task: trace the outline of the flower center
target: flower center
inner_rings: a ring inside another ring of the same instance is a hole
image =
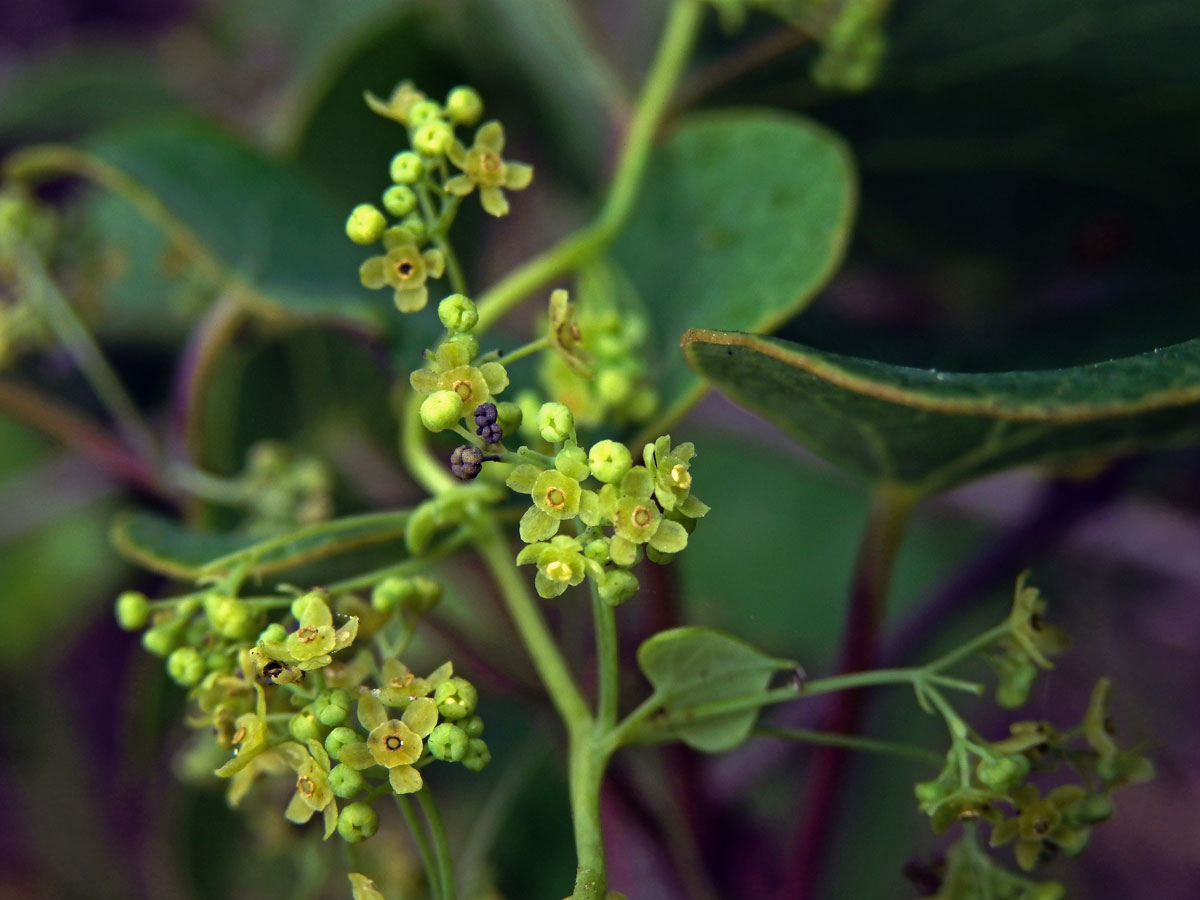
[[[473,393],[473,390],[470,382],[466,380],[459,380],[454,383],[452,388],[460,397],[465,403],[469,401]]]
[[[648,508],[641,506],[637,506],[632,513],[632,521],[638,528],[643,528],[649,525],[652,519],[652,514]]]
[[[305,626],[298,629],[296,634],[297,640],[303,643],[308,643],[316,639],[318,635],[318,628],[314,626]]]
[[[480,160],[480,165],[483,171],[489,174],[494,174],[499,172],[502,164],[499,155],[489,151],[482,154]]]
[[[555,509],[559,509],[565,506],[565,494],[559,487],[551,487],[546,493],[545,498],[547,505]]]
[[[548,564],[546,568],[546,574],[550,579],[561,582],[566,582],[570,580],[572,576],[571,568],[567,563],[560,560],[555,560]]]
[[[415,274],[416,268],[412,261],[405,259],[397,263],[395,267],[395,271],[397,275],[401,280],[406,281],[410,279]]]
[[[245,740],[247,732],[245,726],[243,725],[236,730],[232,737],[232,743],[239,744]]]
[[[686,489],[690,487],[692,480],[690,473],[684,465],[680,464],[675,464],[670,471],[670,477],[673,483],[680,489]]]
[[[1033,830],[1039,835],[1045,835],[1050,829],[1050,821],[1043,817],[1037,819],[1033,824]]]
[[[397,735],[389,735],[384,739],[384,744],[387,749],[391,751],[398,751],[404,748],[404,742],[402,738]]]
[[[312,779],[307,776],[301,776],[297,781],[296,785],[299,792],[306,797],[311,797],[315,792],[316,786]]]

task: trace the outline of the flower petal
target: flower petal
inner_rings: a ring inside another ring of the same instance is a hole
[[[520,521],[519,528],[521,539],[528,544],[548,539],[555,534],[558,528],[558,520],[541,511],[536,507],[531,506],[525,513]]]
[[[568,585],[564,582],[557,581],[548,577],[539,571],[535,576],[535,587],[540,597],[547,599],[551,599],[559,596],[564,593]]]
[[[479,190],[482,208],[488,213],[496,217],[501,217],[509,213],[509,204],[503,193],[499,188],[491,187],[484,187]]]
[[[359,722],[369,731],[373,730],[389,719],[383,704],[376,696],[370,693],[365,693],[360,696],[357,710]]]
[[[385,272],[383,255],[367,259],[361,266],[359,271],[360,281],[364,287],[374,290],[384,287],[387,282]]]
[[[439,714],[437,705],[430,697],[420,697],[413,700],[405,710],[401,720],[418,735],[423,738],[427,737],[437,724]]]
[[[426,306],[428,298],[428,289],[423,285],[413,288],[395,288],[394,301],[398,310],[403,313],[409,313],[419,311]]]
[[[419,771],[411,766],[396,766],[389,770],[389,782],[395,794],[406,794],[418,792],[423,786],[423,779]]]
[[[446,192],[458,196],[467,196],[474,188],[474,184],[466,175],[457,175],[448,180],[443,187]]]
[[[533,175],[533,166],[516,162],[507,162],[505,166],[505,174],[504,187],[514,190],[520,190],[526,188],[531,182]]]
[[[480,372],[491,394],[498,394],[508,387],[509,379],[506,368],[500,362],[488,362],[479,367]]]
[[[449,142],[445,148],[445,154],[451,163],[460,169],[465,169],[467,150],[459,140],[454,140]],[[449,181],[445,189],[453,193],[457,193],[449,188]],[[465,193],[470,191],[470,186],[468,189]],[[467,184],[470,185],[469,179]]]
[[[663,519],[649,542],[650,546],[662,553],[678,553],[686,547],[688,536],[686,529],[678,522],[668,519]]]
[[[436,249],[430,249],[421,254],[427,268],[428,276],[434,278],[440,278],[443,273],[445,266],[445,260],[441,251]]]
[[[541,472],[536,466],[529,464],[522,464],[515,467],[507,478],[506,483],[512,490],[527,494],[531,492],[538,476]]]
[[[486,123],[477,130],[475,137],[475,146],[498,154],[503,150],[505,139],[503,128],[500,122],[494,120]]]
[[[370,752],[367,744],[363,741],[356,741],[344,744],[338,749],[338,761],[355,770],[363,770],[377,764]]]

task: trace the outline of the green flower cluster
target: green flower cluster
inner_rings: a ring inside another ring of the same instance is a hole
[[[546,328],[554,354],[544,354],[538,374],[548,396],[570,407],[580,425],[591,427],[629,424],[644,421],[654,413],[659,399],[650,384],[648,369],[649,318],[630,296],[633,290],[621,274],[611,267],[592,266],[580,276],[578,287],[579,303],[569,302],[565,291],[556,291],[551,297]]]
[[[326,465],[316,457],[294,454],[284,443],[265,441],[252,446],[248,455],[246,468],[239,479],[239,487],[243,491],[248,514],[247,530],[254,534],[270,534],[298,526],[326,520],[332,514],[332,478]]]
[[[631,597],[638,587],[636,577],[629,571],[645,553],[657,562],[666,562],[685,547],[693,520],[706,514],[709,508],[691,493],[690,463],[695,451],[689,442],[672,449],[669,435],[644,448],[644,465],[635,466],[628,448],[611,440],[599,441],[586,453],[578,447],[552,415],[538,415],[544,438],[565,440],[566,445],[553,457],[553,465],[519,464],[508,476],[507,485],[515,491],[530,494],[532,503],[520,520],[520,536],[527,545],[517,556],[518,565],[536,564],[535,586],[540,596],[551,599],[590,576],[604,599],[616,605]],[[574,535],[558,534],[561,524],[577,522]],[[593,478],[601,484],[596,490],[585,486]]]
[[[490,761],[475,687],[445,663],[426,677],[416,677],[394,654],[379,660],[366,650],[350,655],[360,637],[382,636],[393,621],[405,625],[405,635],[441,598],[441,586],[430,578],[389,576],[376,583],[369,604],[351,595],[339,599],[336,613],[325,590],[311,590],[288,603],[286,598],[240,599],[224,588],[155,603],[136,591],[120,595],[116,605],[117,622],[130,631],[145,628],[144,644],[165,658],[170,677],[189,690],[188,724],[203,733],[192,753],[200,761],[233,751],[216,769],[217,776],[229,779],[228,800],[237,806],[261,777],[290,775],[295,784],[284,817],[299,824],[321,814],[327,838],[336,830],[348,843],[370,838],[379,825],[369,801],[386,791],[403,795],[423,788],[422,769],[434,760],[457,762],[476,772]],[[287,608],[282,619],[265,624],[266,610]]]
[[[478,405],[489,402],[509,386],[509,378],[505,366],[496,360],[480,360],[479,344],[469,332],[453,333],[431,353],[427,353],[427,366],[410,373],[410,386],[419,393],[426,395],[421,407],[421,419],[426,428],[435,432],[453,428],[465,419],[474,427],[473,417]]]
[[[1112,724],[1106,707],[1111,687],[1107,679],[1099,679],[1081,725],[1062,733],[1048,722],[1022,721],[1011,724],[1008,738],[988,742],[963,726],[947,755],[945,767],[935,779],[914,786],[920,809],[930,817],[932,828],[938,835],[957,823],[988,822],[991,846],[1013,843],[1016,862],[1024,872],[1061,854],[1072,856],[1084,849],[1093,826],[1109,818],[1114,810],[1110,795],[1116,788],[1146,780],[1154,775],[1151,763],[1138,753],[1119,749],[1112,737]],[[1065,644],[1065,635],[1042,621],[1047,605],[1036,589],[1026,585],[1027,572],[1018,579],[1013,605],[1001,642],[1005,654],[1022,653],[1038,665],[1049,666],[1044,654]],[[1056,786],[1045,795],[1031,778],[1062,769],[1073,770],[1080,783],[1064,783],[1056,777]]]
[[[439,242],[452,222],[463,197],[478,189],[484,210],[498,217],[510,211],[503,190],[520,190],[531,184],[532,167],[503,159],[504,133],[500,122],[490,121],[477,128],[471,148],[465,147],[455,135],[455,128],[475,125],[482,116],[482,101],[472,88],[454,87],[441,105],[406,81],[397,86],[386,101],[368,93],[365,100],[373,111],[405,126],[412,149],[400,152],[390,161],[389,172],[392,183],[382,194],[382,208],[366,202],[354,207],[346,223],[347,236],[362,247],[382,243],[383,253],[365,260],[359,271],[361,283],[369,289],[392,288],[395,305],[402,312],[415,312],[425,307],[429,297],[428,280],[441,278],[447,262],[442,250],[427,244]],[[450,175],[451,165],[461,173]]]
[[[987,658],[998,676],[996,701],[1005,708],[1017,708],[1025,703],[1039,670],[1053,668],[1049,657],[1065,650],[1070,642],[1065,632],[1045,622],[1046,602],[1037,589],[1026,584],[1028,571],[1018,577],[1014,593],[1014,600],[1009,619],[1009,634]]]

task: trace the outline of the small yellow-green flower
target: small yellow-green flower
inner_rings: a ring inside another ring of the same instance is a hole
[[[386,101],[380,99],[370,92],[365,92],[364,97],[368,106],[379,115],[392,119],[402,124],[408,124],[408,112],[416,103],[426,100],[426,95],[415,87],[411,81],[406,80],[399,83],[394,89]]]
[[[326,837],[336,828],[337,810],[334,795],[328,781],[329,760],[323,749],[315,741],[309,741],[307,747],[296,742],[286,742],[274,749],[283,757],[296,773],[295,791],[285,812],[285,818],[297,824],[305,824],[316,812],[323,812]]]
[[[556,469],[541,471],[533,465],[519,465],[511,472],[507,480],[508,486],[518,492],[531,494],[534,505],[527,510],[520,522],[520,534],[523,541],[530,544],[549,539],[557,532],[560,522],[582,514],[586,525],[595,519],[598,502],[593,492],[582,489],[578,480]]]
[[[304,672],[329,665],[332,660],[331,654],[349,646],[357,635],[359,619],[350,616],[345,626],[334,628],[332,614],[323,596],[314,591],[296,602],[299,615],[299,626],[281,642],[261,641],[257,650],[270,660],[296,667]]]
[[[478,186],[482,206],[486,212],[496,217],[508,214],[509,206],[502,189],[517,190],[526,188],[532,180],[533,170],[531,166],[521,163],[505,161],[501,155],[505,141],[503,129],[498,121],[489,121],[477,130],[473,146],[469,150],[456,140],[447,145],[446,154],[450,161],[464,173],[448,180],[444,187],[448,193],[464,197]]]
[[[389,229],[382,235],[386,254],[369,258],[360,267],[360,282],[369,289],[393,288],[395,305],[400,312],[414,312],[424,308],[428,300],[427,278],[439,278],[444,270],[444,257],[440,251],[432,248],[422,252],[416,245],[416,238],[409,229],[397,226]]]
[[[644,450],[644,463],[655,476],[654,495],[666,512],[676,511],[687,518],[697,518],[703,516],[709,511],[709,507],[691,495],[692,479],[690,464],[695,455],[694,445],[690,442],[682,443],[672,450],[670,435],[660,436],[653,444],[647,444]]]
[[[630,469],[621,480],[620,485],[606,484],[599,493],[600,516],[612,523],[615,532],[609,546],[612,561],[621,566],[632,566],[637,560],[638,545],[647,544],[661,553],[677,553],[687,545],[687,531],[680,523],[663,517],[662,513],[654,501],[655,478],[648,468],[637,466]]]
[[[1061,629],[1048,625],[1044,619],[1047,604],[1037,588],[1025,585],[1029,572],[1023,572],[1018,578],[1015,588],[1013,605],[1010,614],[1011,639],[1034,663],[1045,669],[1053,668],[1048,656],[1063,651],[1069,644],[1069,638]]]
[[[1062,785],[1041,799],[1036,785],[1026,784],[1013,793],[1013,801],[1018,811],[1017,815],[993,827],[990,839],[991,846],[1000,846],[1016,837],[1015,856],[1020,867],[1027,871],[1036,865],[1046,844],[1050,850],[1061,849],[1072,855],[1080,850],[1086,842],[1090,831],[1086,826],[1074,824],[1070,821],[1072,812],[1086,799],[1087,792],[1079,785]]]
[[[410,376],[410,384],[417,392],[429,394],[439,391],[454,391],[462,401],[463,415],[472,413],[477,406],[488,401],[493,396],[503,391],[509,384],[507,372],[503,365],[497,362],[488,362],[480,366],[462,365],[440,372],[427,368],[415,370]]]
[[[603,578],[603,570],[599,564],[583,555],[583,547],[577,539],[564,535],[556,535],[548,542],[536,542],[522,549],[516,560],[518,565],[536,563],[538,569],[535,579],[535,587],[540,596],[547,599],[559,596],[569,587],[579,584],[590,571],[598,581]]]

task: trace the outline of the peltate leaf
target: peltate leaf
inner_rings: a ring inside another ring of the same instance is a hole
[[[627,227],[614,246],[614,260],[621,265],[651,309],[659,345],[653,357],[664,362],[659,383],[667,421],[678,417],[700,394],[702,383],[690,373],[674,346],[686,327],[700,326],[768,332],[804,307],[827,281],[841,259],[850,230],[856,198],[856,177],[849,151],[836,136],[804,118],[790,115],[740,112],[700,115],[682,125],[652,159],[641,195]],[[660,433],[666,422],[654,426]]]
[[[267,574],[286,570],[370,545],[403,538],[408,518],[408,510],[357,515],[306,526],[284,534],[264,539],[231,533],[197,532],[172,519],[145,512],[125,513],[114,522],[112,537],[117,549],[130,560],[150,570],[181,579],[192,579],[220,573],[243,561],[251,562],[249,574]]]
[[[723,700],[753,696],[765,692],[774,672],[796,668],[796,663],[767,656],[747,643],[718,631],[699,627],[683,627],[662,632],[645,641],[638,650],[638,663],[648,680],[664,698],[663,707],[668,713],[685,715],[689,709]],[[746,740],[757,715],[756,708],[714,716],[706,716],[678,726],[675,733],[688,745],[707,752],[724,752]]]
[[[1039,462],[1065,462],[1084,457],[1118,455],[1154,447],[1200,441],[1200,339],[1131,357],[1065,369],[992,373],[954,373],[904,367],[824,352],[782,340],[737,333],[692,330],[683,336],[684,353],[690,364],[738,402],[770,419],[813,451],[840,466],[867,478],[905,486],[922,496],[1001,469]]]

